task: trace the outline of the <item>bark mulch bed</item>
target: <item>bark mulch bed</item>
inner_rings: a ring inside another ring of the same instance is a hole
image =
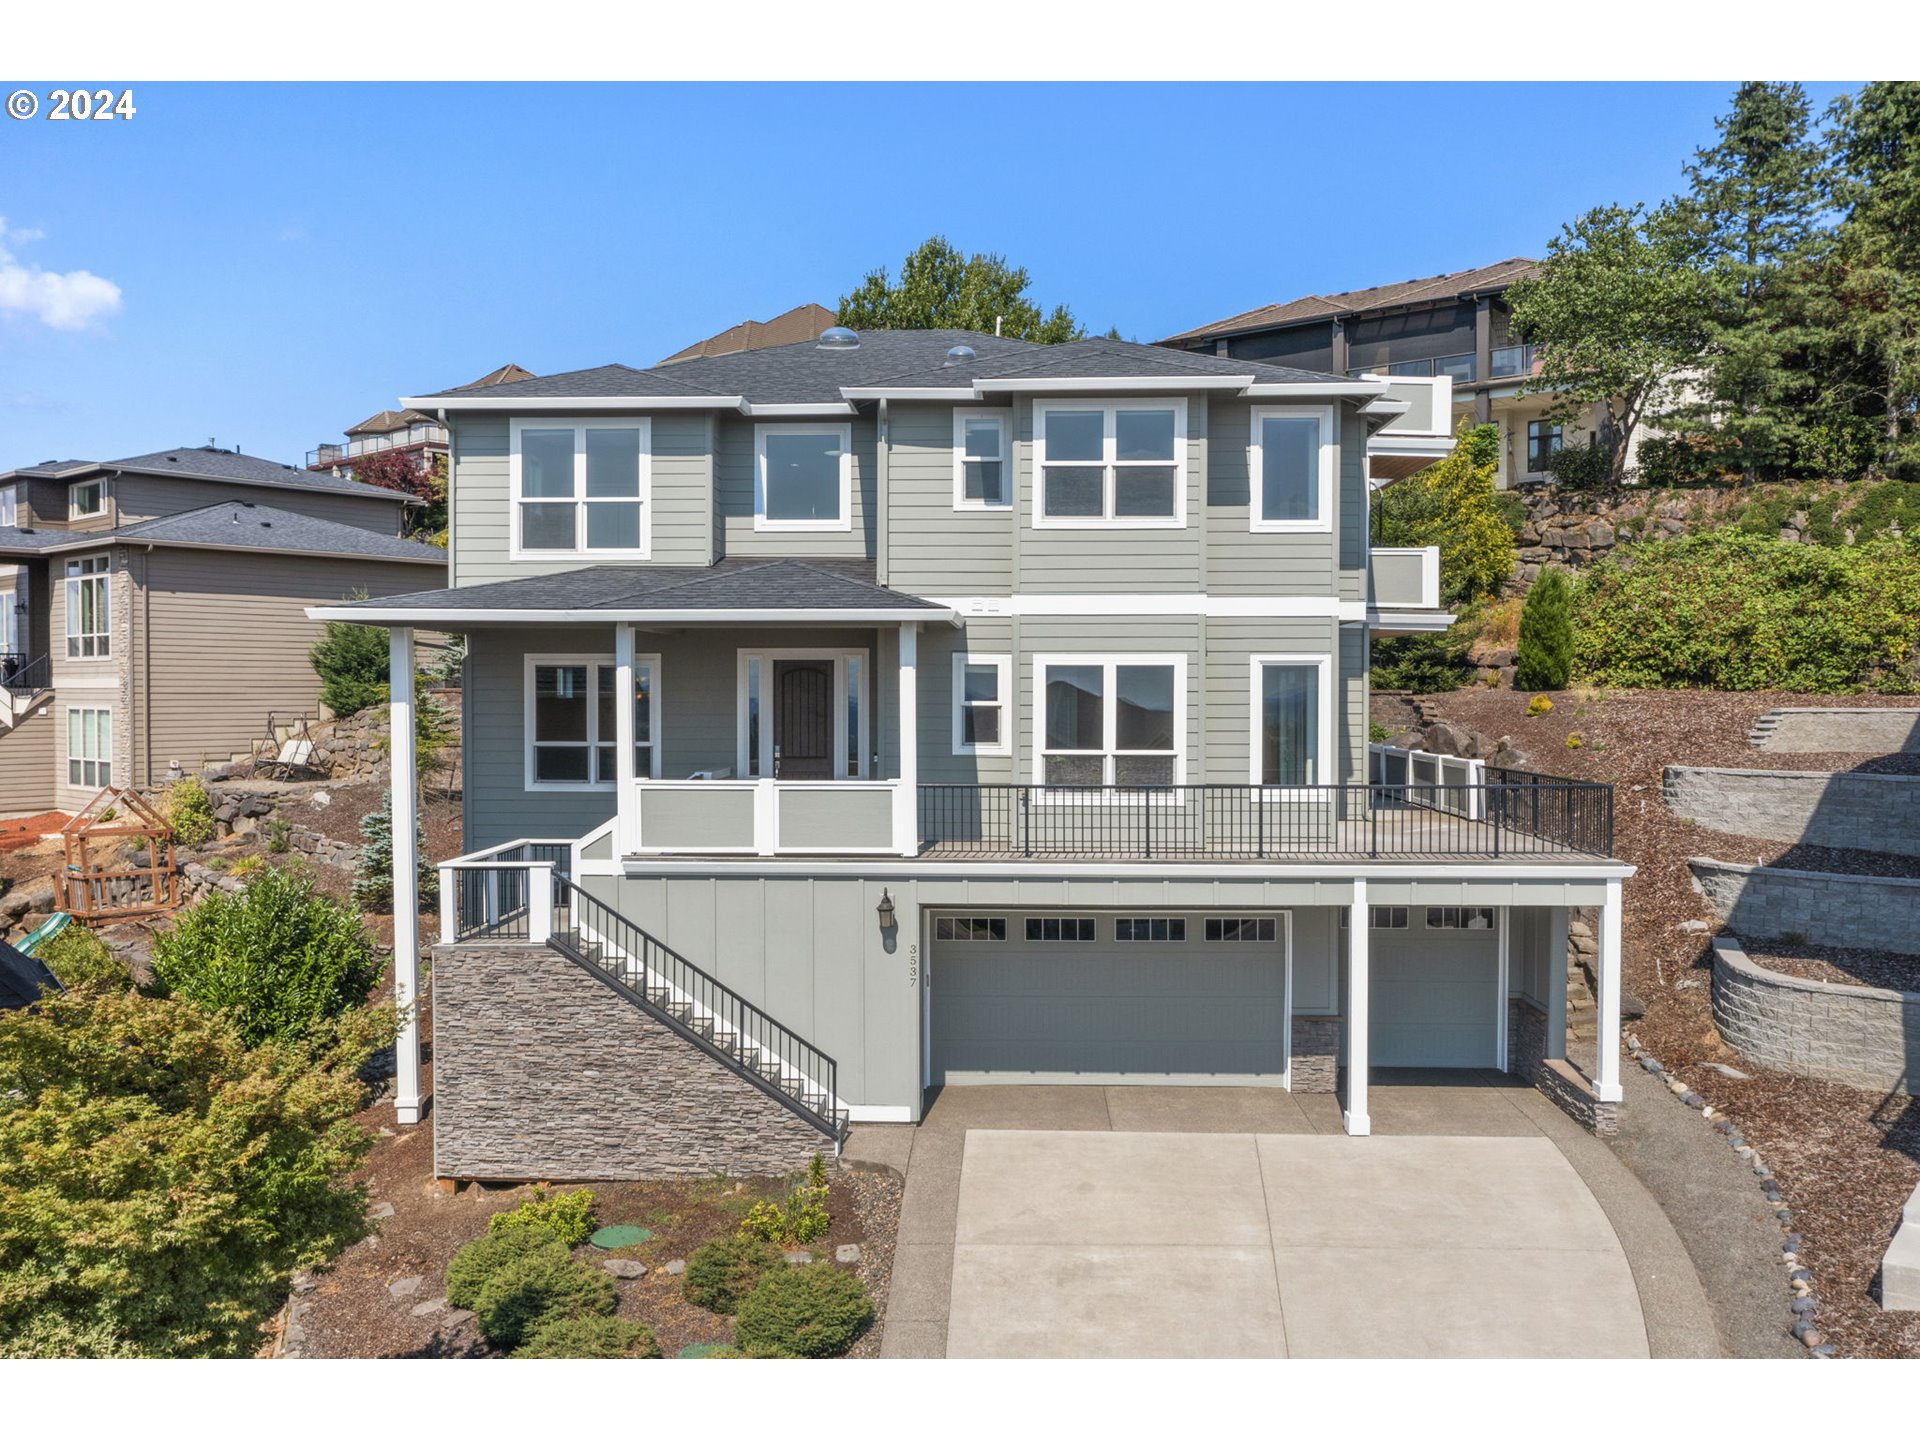
[[[1770,939],[1759,946],[1744,941],[1741,948],[1750,960],[1768,970],[1800,978],[1839,984],[1902,991],[1920,990],[1920,957],[1828,945],[1790,945]]]
[[[1442,717],[1494,736],[1507,735],[1544,772],[1615,783],[1616,855],[1639,868],[1624,893],[1624,981],[1647,1012],[1632,1028],[1654,1056],[1745,1131],[1778,1179],[1804,1240],[1799,1254],[1815,1275],[1820,1327],[1845,1356],[1920,1357],[1920,1313],[1884,1312],[1877,1305],[1877,1268],[1903,1204],[1920,1180],[1920,1106],[1903,1094],[1887,1095],[1760,1070],[1721,1041],[1710,1016],[1710,936],[1680,931],[1681,922],[1714,920],[1692,885],[1686,857],[1703,853],[1730,860],[1788,865],[1848,852],[1816,852],[1778,842],[1713,834],[1677,819],[1660,800],[1661,767],[1668,763],[1793,770],[1888,769],[1891,756],[1776,754],[1750,747],[1745,736],[1759,714],[1780,705],[1913,705],[1912,698],[1686,691],[1567,692],[1543,717],[1526,717],[1527,694],[1503,690],[1466,690],[1432,697]],[[1382,723],[1396,724],[1405,705],[1382,696]],[[1740,1081],[1705,1067],[1717,1061],[1751,1075]],[[1586,743],[1570,751],[1565,738],[1576,731]]]

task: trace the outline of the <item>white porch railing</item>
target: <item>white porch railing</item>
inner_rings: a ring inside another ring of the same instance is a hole
[[[1377,610],[1440,610],[1440,567],[1438,546],[1423,547],[1374,547],[1371,551],[1368,602]]]
[[[1454,813],[1471,820],[1483,820],[1486,801],[1486,766],[1483,760],[1445,755],[1380,743],[1369,744],[1371,783],[1394,788],[1407,803]]]
[[[767,856],[819,854],[914,854],[919,849],[912,787],[899,780],[649,780],[637,783],[630,792],[626,854],[698,853]]]

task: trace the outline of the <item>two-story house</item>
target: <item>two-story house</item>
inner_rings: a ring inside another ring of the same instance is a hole
[[[401,402],[444,421],[452,441],[452,588],[313,611],[391,627],[396,733],[404,736],[414,628],[465,632],[466,837],[472,853],[444,869],[432,984],[436,1166],[442,1176],[611,1176],[783,1163],[853,1121],[915,1121],[933,1086],[1142,1082],[1340,1089],[1347,1129],[1366,1134],[1371,1066],[1453,1066],[1549,1072],[1590,1111],[1616,1102],[1620,864],[1611,858],[1609,789],[1368,746],[1370,636],[1442,628],[1436,553],[1369,547],[1369,439],[1408,412],[1381,380],[1098,339],[1047,347],[975,333],[827,331],[815,341],[638,370],[616,365]],[[1602,1043],[1582,1073],[1565,1058],[1567,915],[1599,909]],[[395,773],[398,905],[411,905],[411,775]],[[401,1039],[399,1115],[420,1117],[417,1029]],[[413,993],[403,925],[399,993]]]
[[[163,784],[169,775],[246,753],[268,730],[269,717],[317,713],[319,682],[306,655],[321,629],[303,613],[313,602],[408,591],[444,580],[446,552],[398,538],[408,496],[212,447],[188,447],[106,462],[52,461],[0,473],[0,690],[0,815],[76,809],[107,784]]]

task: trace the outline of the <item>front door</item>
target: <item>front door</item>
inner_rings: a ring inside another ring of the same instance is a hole
[[[827,659],[815,660],[777,660],[774,664],[774,774],[781,779],[829,779],[834,777],[834,662]]]

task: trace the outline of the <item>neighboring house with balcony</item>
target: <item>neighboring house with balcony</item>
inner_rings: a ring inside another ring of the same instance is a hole
[[[1576,419],[1551,418],[1556,398],[1552,393],[1522,393],[1540,367],[1533,349],[1515,334],[1505,295],[1512,283],[1538,273],[1539,261],[1513,257],[1482,268],[1266,305],[1167,337],[1159,344],[1189,352],[1307,366],[1353,376],[1376,375],[1396,382],[1395,391],[1434,417],[1426,433],[1452,434],[1462,421],[1498,424],[1501,433],[1499,483],[1502,488],[1548,480],[1547,460],[1561,445],[1589,445],[1607,437],[1605,407],[1590,406]],[[1416,468],[1431,447],[1385,447],[1376,455],[1375,476],[1396,479]]]
[[[1366,1134],[1371,1067],[1462,1066],[1550,1074],[1589,1111],[1618,1101],[1620,863],[1611,857],[1611,790],[1368,746],[1368,673],[1372,636],[1444,629],[1436,552],[1369,548],[1368,449],[1410,410],[1378,379],[1096,339],[1049,347],[965,332],[832,331],[811,342],[637,370],[615,365],[401,402],[446,417],[453,450],[452,588],[313,611],[391,627],[396,735],[405,737],[415,628],[464,632],[465,835],[471,854],[443,868],[433,993],[436,1166],[442,1176],[597,1176],[783,1166],[858,1120],[914,1122],[938,1085],[1144,1082],[1339,1089],[1348,1130]],[[1599,908],[1602,1044],[1583,1074],[1565,1060],[1567,912]],[[413,776],[394,774],[397,908],[411,906]],[[402,1037],[398,1115],[420,1119],[419,1033]],[[411,935],[400,927],[400,998],[412,995]]]
[[[446,552],[398,538],[407,496],[225,450],[189,447],[107,462],[51,461],[0,473],[0,715],[0,815],[77,808],[106,784],[164,784],[173,765],[187,771],[243,753],[267,733],[269,715],[317,714],[319,684],[306,655],[321,629],[303,611],[315,602],[412,590],[444,580]]]
[[[347,430],[344,442],[324,442],[306,455],[307,469],[327,472],[339,478],[351,478],[356,463],[370,455],[394,449],[417,456],[423,469],[429,470],[448,453],[447,427],[436,417],[413,409],[383,409]],[[473,388],[534,378],[532,373],[511,362],[470,383]]]

